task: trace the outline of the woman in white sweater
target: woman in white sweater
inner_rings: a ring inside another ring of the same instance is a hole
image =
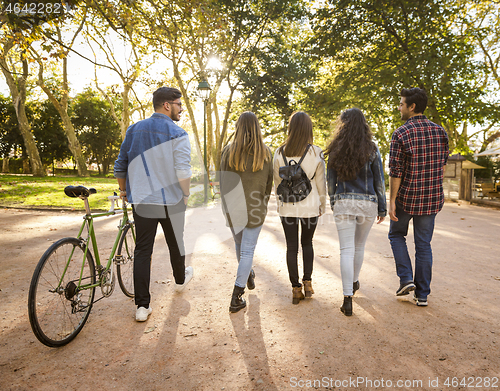
[[[292,303],[297,304],[305,297],[311,298],[314,292],[312,285],[312,277],[314,253],[313,248],[313,237],[319,218],[326,210],[326,191],[325,164],[321,148],[312,144],[313,142],[312,121],[307,113],[299,111],[294,113],[290,118],[288,126],[288,137],[285,143],[275,151],[273,171],[275,190],[282,180],[279,176],[279,168],[285,165],[284,154],[288,163],[292,160],[298,163],[301,157],[305,154],[301,167],[310,180],[312,189],[305,199],[294,203],[289,203],[278,201],[278,210],[284,231],[287,247],[286,256],[287,264],[293,295]],[[301,240],[303,259],[303,276],[304,294],[302,290],[302,285],[299,280],[298,263],[298,255],[299,241],[298,236],[299,224],[301,228]],[[306,151],[307,145],[311,146]]]

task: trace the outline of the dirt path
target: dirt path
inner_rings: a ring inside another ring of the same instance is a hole
[[[74,236],[82,216],[73,213],[0,210],[0,390],[85,390],[97,388],[104,390],[254,390],[333,389],[337,390],[374,389],[458,389],[451,384],[453,377],[477,388],[480,381],[484,389],[500,389],[500,307],[498,303],[500,288],[500,210],[448,203],[438,217],[433,241],[434,275],[428,308],[418,308],[407,298],[399,299],[394,295],[398,281],[387,235],[388,221],[374,227],[369,237],[360,281],[361,287],[354,300],[354,316],[347,318],[338,310],[342,300],[337,232],[330,213],[324,216],[315,236],[314,299],[291,305],[291,289],[286,268],[284,238],[278,216],[272,206],[259,241],[255,256],[256,290],[245,293],[248,309],[229,315],[228,307],[236,270],[233,244],[218,208],[190,210],[186,229],[187,249],[194,252],[187,261],[195,270],[194,280],[182,294],[174,294],[167,247],[159,233],[153,257],[152,300],[153,313],[147,323],[134,322],[134,304],[117,289],[111,297],[96,304],[84,329],[72,343],[60,349],[48,348],[39,343],[31,332],[27,314],[27,294],[32,273],[40,256],[53,241],[64,236]],[[97,224],[101,251],[108,252],[115,234],[116,218],[107,218]]]

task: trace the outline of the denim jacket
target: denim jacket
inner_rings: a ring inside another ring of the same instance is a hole
[[[183,192],[177,180],[191,177],[190,155],[191,151],[188,134],[183,129],[176,125],[169,116],[159,113],[154,113],[151,117],[133,124],[127,130],[125,139],[121,146],[119,155],[114,166],[114,175],[118,178],[127,178],[126,189],[128,201],[133,204],[152,204],[175,205],[183,198]]]
[[[356,200],[367,200],[378,204],[378,216],[386,216],[387,212],[385,190],[385,183],[383,167],[380,154],[378,150],[372,155],[369,160],[357,175],[357,179],[350,181],[339,181],[336,169],[328,168],[327,173],[328,192],[330,197],[331,208],[333,208],[336,201],[345,199]]]

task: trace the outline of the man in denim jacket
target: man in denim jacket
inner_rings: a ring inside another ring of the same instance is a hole
[[[118,181],[121,195],[126,197],[132,205],[136,232],[136,247],[134,253],[134,286],[137,321],[145,321],[152,311],[150,305],[150,266],[157,226],[161,224],[169,250],[171,263],[177,291],[181,291],[194,275],[192,267],[185,267],[185,253],[183,240],[185,212],[188,199],[191,174],[190,156],[191,150],[188,134],[173,121],[179,121],[182,111],[181,92],[175,88],[161,87],[153,93],[153,104],[155,112],[150,118],[138,122],[130,126],[127,131],[114,167],[114,174]]]
[[[438,212],[442,209],[444,202],[443,182],[444,170],[449,154],[448,136],[443,128],[427,119],[423,114],[427,104],[427,96],[424,90],[418,88],[402,89],[399,108],[401,119],[407,122],[394,132],[391,140],[389,165],[390,171],[390,226],[389,237],[396,264],[397,274],[400,280],[400,286],[396,292],[397,296],[407,295],[411,291],[415,291],[414,299],[418,306],[427,306],[427,297],[430,291],[433,257],[430,243],[433,235],[435,218]],[[409,223],[412,218],[415,244],[415,270],[414,275],[406,241]]]

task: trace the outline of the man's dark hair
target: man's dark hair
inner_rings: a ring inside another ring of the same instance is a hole
[[[415,113],[423,113],[427,106],[428,99],[425,90],[419,88],[415,88],[405,89],[405,88],[401,90],[400,96],[405,98],[405,102],[407,107],[415,103]]]
[[[161,108],[164,103],[168,101],[173,101],[177,99],[182,97],[182,93],[178,89],[169,87],[159,87],[153,94],[153,106],[155,111],[160,108]]]

